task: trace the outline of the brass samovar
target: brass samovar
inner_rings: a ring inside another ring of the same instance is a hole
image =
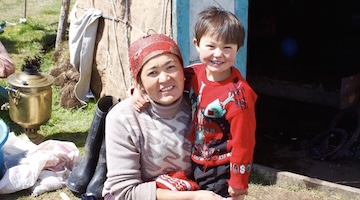
[[[26,65],[22,72],[11,74],[7,79],[9,84],[6,88],[9,96],[9,101],[6,107],[9,111],[11,120],[21,126],[27,136],[33,143],[38,144],[44,140],[44,137],[37,132],[42,124],[50,119],[52,107],[52,90],[51,86],[54,80],[54,78],[50,75],[39,72],[38,66],[33,65]],[[4,104],[1,108],[4,109]]]

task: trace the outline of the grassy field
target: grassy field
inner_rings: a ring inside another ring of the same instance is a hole
[[[0,22],[6,22],[6,26],[3,28],[4,32],[0,34],[0,40],[4,45],[8,51],[16,67],[16,72],[20,72],[27,58],[39,57],[43,60],[40,68],[43,73],[49,73],[52,68],[57,67],[57,63],[53,60],[55,42],[62,1],[48,0],[43,1],[37,0],[27,0],[26,11],[25,5],[23,0],[6,1],[1,0],[0,13]],[[49,139],[70,141],[74,142],[81,152],[83,151],[85,140],[91,124],[96,105],[95,101],[90,101],[87,108],[81,110],[73,109],[64,109],[59,105],[58,98],[60,88],[52,85],[53,99],[51,118],[47,122],[40,126],[39,133],[45,136],[45,139]],[[13,194],[4,195],[0,194],[0,199],[60,199],[60,193],[64,192],[72,199],[80,199],[65,188],[64,189],[48,193],[36,198],[31,196],[28,190],[24,190]],[[22,128],[11,120],[8,111],[0,110],[0,116],[8,125],[11,131],[17,135],[24,134]],[[4,86],[8,85],[7,79],[0,79],[0,84]],[[26,23],[20,23],[20,20],[24,19],[26,14]],[[64,44],[66,47],[67,40]]]
[[[14,1],[1,1],[0,12],[0,22],[6,22],[7,25],[3,28],[4,32],[0,36],[1,41],[7,49],[16,67],[16,72],[20,72],[27,58],[39,57],[43,60],[40,68],[43,73],[47,73],[58,64],[53,59],[54,51],[54,47],[58,25],[60,11],[62,2],[53,0],[44,1],[36,0],[27,0],[26,13],[27,18],[25,23],[18,23],[24,16],[24,1],[16,0]],[[53,99],[52,114],[50,120],[40,128],[39,132],[45,136],[55,139],[54,137],[57,136],[61,139],[73,140],[79,146],[81,142],[77,140],[83,137],[88,130],[92,119],[92,114],[95,109],[95,102],[89,102],[89,106],[85,109],[81,110],[68,110],[60,107],[58,101],[58,96],[60,88],[53,86]],[[21,129],[11,122],[6,111],[1,111],[0,116],[11,125],[10,128],[17,134],[21,134]],[[3,86],[8,84],[6,79],[1,79],[0,82]],[[63,44],[67,46],[67,40]]]
[[[4,31],[0,36],[0,41],[3,42],[10,54],[16,66],[17,72],[19,72],[27,57],[40,56],[43,60],[41,67],[42,72],[47,73],[58,64],[53,59],[54,51],[54,45],[62,1],[54,0],[27,0],[26,11],[23,0],[18,0],[10,1],[0,0],[0,22],[5,21],[7,25],[4,27]],[[48,139],[73,141],[82,153],[84,145],[91,123],[96,104],[93,100],[86,108],[81,110],[71,109],[64,109],[59,105],[58,98],[60,88],[53,86],[53,97],[52,114],[50,120],[40,127],[39,133],[43,135]],[[314,190],[309,190],[297,187],[284,187],[276,185],[269,185],[267,181],[257,174],[253,172],[251,179],[249,195],[246,199],[298,199],[302,200],[319,199],[343,199],[337,195],[324,193]],[[21,191],[11,194],[0,194],[0,200],[10,199],[29,200],[61,199],[60,193],[64,193],[71,199],[81,199],[72,193],[68,189],[64,188],[63,189],[46,193],[37,197],[33,197],[28,190]],[[18,135],[23,134],[23,130],[10,119],[7,111],[0,111],[0,117],[9,125],[10,129]],[[7,79],[1,79],[0,84],[7,85]],[[19,22],[26,14],[26,23],[19,23]]]

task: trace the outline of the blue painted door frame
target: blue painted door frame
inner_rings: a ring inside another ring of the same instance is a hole
[[[185,66],[188,66],[190,63],[190,41],[194,39],[189,37],[189,32],[192,31],[190,25],[189,19],[190,15],[190,0],[173,0],[173,6],[172,19],[173,35],[175,40],[178,44],[183,56]],[[235,15],[241,20],[245,29],[245,38],[244,45],[239,51],[236,58],[235,65],[241,72],[244,77],[246,77],[247,55],[248,28],[248,0],[233,0],[234,4]]]

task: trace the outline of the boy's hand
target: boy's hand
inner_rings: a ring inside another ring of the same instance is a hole
[[[245,199],[245,195],[240,195],[236,197],[231,197],[223,198],[223,200],[244,200]]]
[[[245,197],[243,196],[248,194],[248,189],[238,189],[232,188],[230,185],[228,188],[228,192],[230,196],[234,199],[239,199],[239,200],[244,198]]]
[[[146,95],[141,92],[137,87],[135,87],[132,94],[132,103],[135,110],[139,112],[140,110],[145,108],[149,106],[149,101],[146,96]]]

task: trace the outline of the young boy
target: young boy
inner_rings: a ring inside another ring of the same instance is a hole
[[[192,158],[194,165],[194,177],[201,189],[211,190],[223,196],[243,199],[248,192],[248,180],[250,175],[255,144],[255,131],[256,127],[255,106],[257,96],[238,70],[233,66],[238,49],[243,46],[245,34],[244,29],[239,19],[233,13],[214,7],[210,7],[200,12],[195,27],[195,35],[194,44],[198,52],[201,63],[192,65],[185,69],[185,90],[188,90],[191,104],[193,125],[191,135],[194,143]]]
[[[232,199],[243,199],[248,192],[248,182],[253,161],[253,155],[255,144],[255,131],[256,127],[255,106],[257,96],[238,70],[233,66],[237,52],[243,45],[245,34],[244,29],[239,19],[232,13],[216,7],[210,7],[200,12],[195,27],[195,35],[194,44],[198,52],[201,63],[192,65],[185,69],[185,89],[188,93],[192,109],[192,127],[190,139],[193,143],[192,159],[194,166],[194,179],[202,190],[211,190],[224,197],[232,197]],[[144,99],[140,99],[133,102],[135,109],[143,107]]]

